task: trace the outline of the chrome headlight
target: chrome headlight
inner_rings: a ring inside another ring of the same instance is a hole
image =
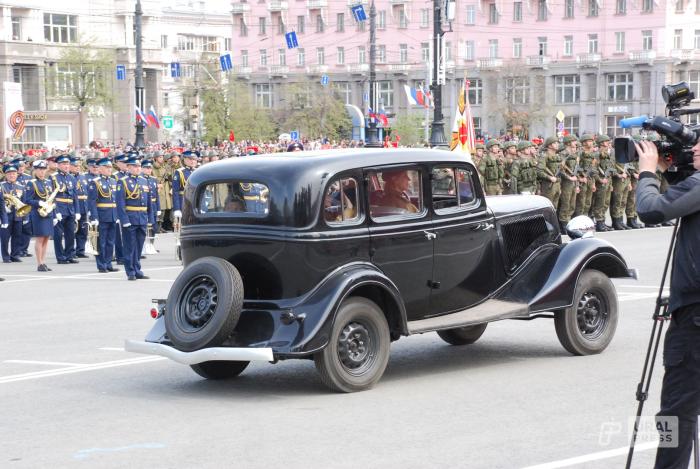
[[[595,224],[592,219],[584,215],[580,215],[569,221],[566,226],[566,231],[571,239],[585,238],[592,237],[595,232]]]

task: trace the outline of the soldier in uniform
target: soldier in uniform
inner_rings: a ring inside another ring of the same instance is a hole
[[[197,160],[196,159],[196,153],[192,151],[187,151],[183,153],[184,167],[176,169],[173,175],[173,194],[172,198],[173,202],[173,218],[182,218],[182,209],[183,199],[186,182],[189,177],[194,171]]]
[[[597,191],[597,187],[595,183],[595,178],[598,168],[598,160],[599,156],[594,147],[595,143],[593,135],[588,134],[584,134],[581,138],[580,142],[583,147],[580,153],[579,192],[576,198],[574,216],[585,215],[589,214],[592,203],[593,194]]]
[[[161,215],[160,200],[157,179],[152,176],[153,168],[153,164],[151,160],[145,159],[147,160],[142,161],[141,166],[142,176],[147,180],[149,187],[151,210],[154,214],[154,218],[156,219],[156,224],[147,226],[152,230],[147,236],[153,236],[153,240],[155,240],[155,236],[157,232],[157,217]]]
[[[57,224],[56,209],[44,216],[41,215],[39,209],[47,207],[47,198],[51,195],[54,190],[53,182],[46,176],[48,163],[43,160],[36,160],[33,164],[34,174],[35,178],[30,180],[26,186],[24,202],[34,207],[30,213],[32,228],[32,235],[35,239],[35,251],[38,271],[43,272],[52,271],[45,263],[45,260],[49,238],[53,233],[53,228],[52,223]]]
[[[141,269],[140,259],[147,232],[147,225],[155,223],[155,213],[153,213],[150,198],[150,189],[147,181],[140,174],[141,170],[140,161],[135,155],[127,160],[129,175],[121,179],[117,185],[117,209],[123,232],[123,236],[125,256],[125,269],[128,280],[148,279]]]
[[[115,155],[114,162],[115,160],[116,171],[112,173],[112,178],[119,182],[120,180],[128,175],[126,162],[129,157],[125,154],[119,152]],[[114,247],[114,254],[118,265],[123,265],[125,261],[125,256],[124,252],[122,231],[119,219],[118,218]],[[130,156],[137,156],[137,153],[132,152]]]
[[[100,175],[89,180],[88,191],[88,197],[90,225],[98,227],[98,253],[95,258],[98,271],[102,273],[119,271],[119,269],[112,266],[112,255],[114,251],[114,245],[117,231],[119,227],[117,223],[118,218],[116,198],[118,182],[112,177],[112,164],[110,158],[105,157],[97,161],[96,168]]]
[[[518,157],[518,144],[512,140],[504,143],[503,146],[503,157],[502,159],[504,167],[503,189],[502,194],[515,194],[517,193],[512,186],[511,169],[514,162]]]
[[[521,194],[525,193],[534,194],[536,190],[537,174],[537,164],[531,155],[532,143],[528,141],[522,141],[518,146],[518,157],[513,163],[511,169],[511,185],[512,193],[517,194]]]
[[[153,167],[153,176],[156,178],[159,198],[161,206],[161,212],[157,219],[157,222],[155,230],[156,233],[164,231],[165,223],[165,219],[169,220],[170,212],[172,208],[172,199],[170,195],[171,187],[164,156],[161,151],[157,151],[154,156]]]
[[[482,143],[477,143],[475,149],[474,156],[473,154],[473,159],[474,165],[478,168],[482,159],[484,155],[484,151],[485,147]]]
[[[630,229],[621,221],[624,214],[624,209],[626,204],[629,187],[629,176],[626,165],[619,164],[613,159],[614,170],[613,175],[613,186],[610,205],[610,209],[612,221],[612,226],[614,230],[625,230]]]
[[[79,204],[80,222],[77,223],[77,230],[75,234],[75,244],[71,252],[72,257],[85,258],[89,258],[85,253],[85,246],[87,241],[88,227],[88,219],[87,215],[88,209],[88,196],[87,192],[88,186],[88,176],[80,172],[80,161],[76,158],[70,158],[70,169],[71,173],[76,180],[76,188]]]
[[[58,222],[54,225],[53,241],[55,254],[58,264],[74,264],[79,262],[74,256],[73,252],[75,240],[75,225],[81,218],[76,179],[69,173],[70,165],[70,158],[66,155],[61,155],[56,159],[57,171],[51,178],[55,187],[60,188],[56,198],[55,218]]]
[[[561,186],[560,177],[562,162],[561,156],[558,152],[559,142],[556,137],[548,137],[543,144],[544,150],[540,158],[537,169],[537,175],[540,185],[540,194],[551,201],[556,211],[559,205],[561,190]]]
[[[503,167],[499,160],[501,153],[500,141],[493,139],[488,142],[487,147],[488,153],[482,159],[479,166],[479,170],[484,182],[484,188],[486,195],[501,195],[502,191],[502,182],[504,175]]]
[[[33,257],[28,251],[32,234],[31,227],[31,216],[26,216],[23,220],[20,247],[20,257]],[[12,165],[18,169],[18,174],[16,183],[22,186],[22,191],[26,190],[27,184],[32,178],[31,175],[27,174],[27,169],[28,165],[24,158],[19,157],[12,160]]]
[[[614,166],[615,162],[611,147],[611,139],[606,135],[600,135],[596,140],[599,146],[599,161],[597,170],[595,174],[596,188],[593,199],[593,215],[596,225],[596,231],[601,232],[610,231],[612,228],[605,224],[606,216],[610,203],[613,185],[612,177],[615,170]]]
[[[577,137],[570,135],[564,137],[563,141],[565,146],[562,156],[564,160],[562,164],[561,183],[561,193],[559,207],[559,218],[562,232],[565,232],[565,226],[570,220],[575,210],[576,196],[579,191],[578,185],[579,181],[578,176],[579,157],[576,149],[577,145]]]
[[[3,262],[7,263],[14,262],[21,262],[20,255],[20,250],[22,238],[22,229],[23,217],[19,217],[14,206],[10,205],[7,195],[12,195],[22,201],[24,188],[16,182],[18,173],[17,168],[11,164],[3,166],[4,181],[0,183],[0,250]]]
[[[630,183],[625,205],[626,226],[633,229],[639,229],[645,227],[637,221],[636,202],[636,189],[639,176],[639,170],[638,161],[629,162],[628,171],[629,179]]]

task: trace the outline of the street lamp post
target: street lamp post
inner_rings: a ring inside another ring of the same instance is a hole
[[[370,50],[369,79],[369,105],[375,114],[377,112],[375,91],[376,85],[376,10],[374,0],[372,0],[369,17],[370,21]],[[368,121],[365,132],[365,147],[376,148],[382,147],[383,145],[379,138],[376,119],[372,120],[368,115]]]
[[[434,106],[434,114],[431,129],[430,143],[431,147],[446,147],[447,143],[444,133],[444,126],[442,108],[442,101],[441,90],[442,86],[439,82],[440,63],[443,58],[441,49],[443,32],[442,30],[441,3],[444,4],[444,0],[433,0],[434,10],[434,26],[433,49],[433,79],[430,88]]]
[[[136,105],[144,112],[144,96],[143,73],[142,38],[142,10],[140,0],[137,0],[135,11],[135,39],[136,57],[135,80],[135,97]],[[142,148],[145,146],[144,135],[144,123],[140,119],[136,119],[135,148]]]

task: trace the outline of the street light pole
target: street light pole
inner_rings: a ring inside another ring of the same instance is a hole
[[[135,39],[136,57],[135,80],[135,97],[136,105],[144,113],[144,96],[143,73],[142,38],[142,10],[140,0],[136,0],[135,17]],[[144,134],[144,123],[140,119],[136,119],[136,124],[135,147],[139,149],[145,147]]]
[[[369,105],[375,114],[377,113],[375,92],[376,84],[376,10],[374,0],[372,0],[369,17],[370,23],[370,42],[369,87]],[[381,148],[383,145],[378,136],[378,132],[376,119],[372,120],[368,115],[368,121],[365,132],[365,147],[376,148]]]
[[[430,143],[431,147],[447,147],[447,143],[444,133],[444,126],[442,108],[442,99],[441,92],[442,86],[439,81],[440,64],[442,60],[442,37],[444,33],[442,30],[441,3],[444,4],[444,0],[433,0],[434,10],[434,26],[433,49],[433,79],[430,86],[432,99],[435,107],[431,130]]]

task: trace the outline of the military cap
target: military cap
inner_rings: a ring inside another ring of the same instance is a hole
[[[133,156],[129,158],[128,159],[126,162],[127,165],[131,165],[140,166],[141,164],[141,163],[138,157],[134,156]]]
[[[96,161],[97,166],[111,166],[111,159],[107,157],[105,157],[100,159]]]
[[[604,134],[597,136],[596,142],[599,143],[605,142],[611,140],[609,136]]]
[[[11,164],[7,164],[9,165],[4,165],[2,169],[3,169],[3,173],[8,174],[6,173],[13,172],[17,172],[17,167]]]
[[[572,142],[578,141],[577,137],[574,135],[568,135],[563,138],[563,142],[564,144],[568,144]]]
[[[141,162],[141,166],[144,168],[151,168],[152,166],[152,161],[149,159],[145,159]]]
[[[197,155],[195,151],[189,150],[187,150],[182,153],[182,157],[185,158],[197,158]]]
[[[518,151],[521,151],[528,148],[532,147],[534,145],[529,141],[521,141],[518,145]]]
[[[496,139],[490,139],[486,145],[487,150],[488,149],[490,149],[494,146],[498,145],[499,147],[501,146],[501,142]]]
[[[66,155],[61,155],[57,157],[55,162],[58,164],[69,162],[70,162],[70,158]]]
[[[585,134],[581,136],[580,141],[582,142],[590,140],[593,141],[595,140],[593,135],[591,134]]]
[[[115,162],[126,162],[128,159],[127,155],[121,154],[117,154],[114,159]]]
[[[47,162],[44,160],[37,160],[33,162],[32,167],[35,169],[46,169],[48,166]]]
[[[481,150],[485,149],[485,148],[483,143],[477,143],[475,148],[478,149],[483,149]]]
[[[551,144],[556,143],[558,144],[559,142],[558,138],[553,136],[547,137],[544,143],[545,148],[549,147]]]

